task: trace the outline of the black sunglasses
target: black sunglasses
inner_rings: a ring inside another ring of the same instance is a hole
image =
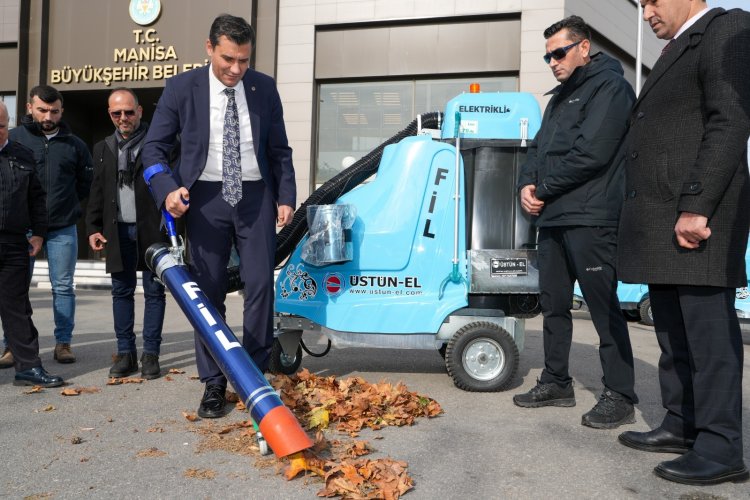
[[[133,117],[136,113],[136,111],[131,109],[132,110],[125,110],[119,111],[121,110],[115,111],[111,111],[110,114],[113,118],[118,118],[123,114],[128,117]]]
[[[561,48],[558,48],[552,51],[547,53],[543,56],[545,63],[549,64],[552,58],[558,61],[564,59],[569,51],[574,47],[582,42],[583,40],[579,41],[571,44]]]

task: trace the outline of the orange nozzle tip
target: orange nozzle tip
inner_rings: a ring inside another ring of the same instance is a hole
[[[478,83],[471,83],[470,86],[470,93],[480,93],[480,84]]]
[[[269,411],[258,425],[261,433],[276,456],[280,458],[293,454],[312,447],[314,443],[302,428],[299,422],[289,409],[285,406],[278,406]]]

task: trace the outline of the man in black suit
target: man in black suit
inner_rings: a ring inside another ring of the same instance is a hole
[[[750,12],[709,9],[704,0],[641,0],[645,18],[659,39],[670,40],[648,78],[635,105],[626,146],[626,193],[619,233],[618,273],[623,282],[648,283],[656,333],[662,351],[659,366],[662,401],[667,413],[659,427],[649,432],[625,432],[618,437],[622,444],[645,451],[682,453],[677,459],[660,463],[653,471],[664,479],[687,484],[707,484],[744,480],[750,477],[743,461],[742,422],[743,345],[734,303],[735,288],[747,285],[744,256],[750,225],[750,178],[748,174],[747,144],[750,126]]]
[[[281,227],[291,222],[296,199],[296,186],[292,157],[285,130],[281,101],[273,78],[248,68],[255,37],[252,27],[242,18],[225,14],[213,20],[206,46],[211,65],[183,73],[168,80],[158,104],[141,154],[146,169],[160,169],[150,180],[152,192],[158,206],[166,208],[175,218],[185,216],[191,271],[201,289],[223,315],[227,285],[227,265],[234,240],[240,257],[240,274],[244,283],[243,345],[261,371],[267,370],[273,338],[273,271],[276,241],[274,221]],[[203,418],[216,418],[224,415],[226,378],[196,334],[196,361],[201,381],[207,385],[197,414]],[[166,164],[179,133],[182,154],[173,171]]]

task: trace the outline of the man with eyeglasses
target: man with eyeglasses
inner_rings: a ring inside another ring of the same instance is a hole
[[[37,174],[47,195],[48,231],[43,247],[47,260],[52,289],[56,344],[53,357],[60,363],[74,363],[76,359],[71,348],[71,344],[75,320],[75,306],[74,275],[78,252],[77,222],[82,213],[81,202],[88,196],[92,172],[92,160],[86,144],[74,134],[63,120],[63,97],[53,86],[40,85],[31,89],[27,106],[28,114],[21,120],[21,125],[10,131],[10,138],[34,151]]]
[[[166,235],[160,229],[161,214],[154,204],[143,177],[143,166],[140,154],[149,123],[142,121],[142,108],[135,93],[130,89],[122,87],[112,90],[108,99],[108,113],[115,128],[115,132],[93,146],[94,174],[87,210],[86,223],[89,245],[95,251],[106,250],[106,272],[111,274],[114,328],[117,342],[117,352],[109,372],[109,377],[125,377],[138,371],[138,362],[134,324],[135,317],[134,298],[137,282],[137,271],[141,271],[144,301],[143,330],[143,342],[141,362],[141,377],[148,379],[158,378],[160,374],[159,356],[166,300],[164,286],[157,281],[146,265],[145,250],[155,242],[168,242]]]
[[[533,217],[538,228],[538,260],[542,306],[545,366],[535,386],[525,393],[514,396],[515,405],[530,408],[549,406],[571,407],[576,405],[572,379],[569,373],[569,356],[572,340],[572,322],[571,309],[574,281],[578,280],[600,340],[599,353],[603,371],[603,390],[596,405],[582,417],[582,424],[589,427],[607,429],[634,422],[635,402],[633,357],[626,323],[617,298],[617,278],[615,270],[617,228],[624,191],[624,158],[618,151],[627,129],[627,121],[635,93],[624,78],[621,63],[603,53],[591,54],[591,31],[581,17],[571,16],[549,27],[544,33],[546,44],[544,59],[560,84],[550,92],[552,97],[545,111],[541,127],[530,148],[517,183],[522,208]]]

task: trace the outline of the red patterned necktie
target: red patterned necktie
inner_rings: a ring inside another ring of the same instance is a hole
[[[672,39],[662,48],[661,55],[662,56],[663,56],[671,49],[674,42],[674,39]]]

